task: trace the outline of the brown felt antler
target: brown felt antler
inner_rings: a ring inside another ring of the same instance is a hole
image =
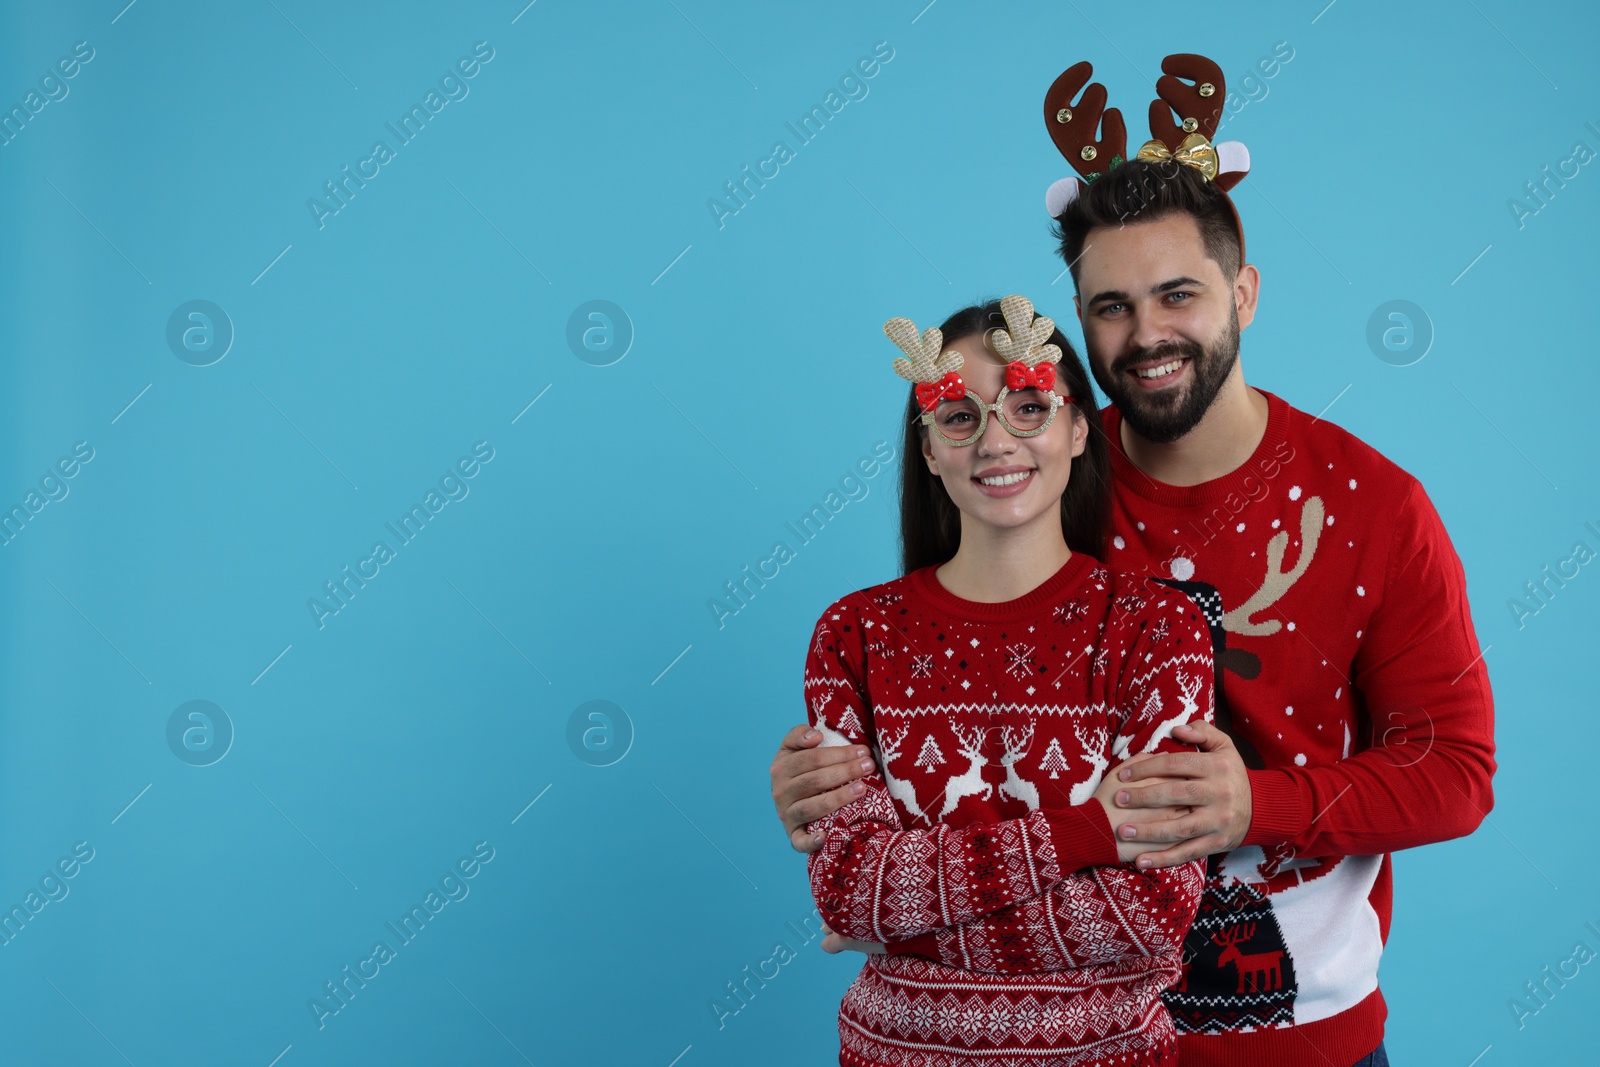
[[[1065,70],[1051,85],[1045,97],[1044,116],[1051,138],[1060,152],[1086,181],[1092,181],[1126,158],[1126,129],[1119,111],[1115,108],[1106,108],[1107,92],[1103,85],[1090,82],[1093,66],[1087,61],[1081,61]],[[1081,100],[1073,101],[1081,89],[1083,93]]]
[[[1106,107],[1107,94],[1103,85],[1090,82],[1092,67],[1088,60],[1074,64],[1053,81],[1045,97],[1044,116],[1051,139],[1080,177],[1059,179],[1046,191],[1046,209],[1052,218],[1061,219],[1067,206],[1092,182],[1131,157],[1152,160],[1174,159],[1198,167],[1223,193],[1231,189],[1247,174],[1250,164],[1248,149],[1239,142],[1210,143],[1221,121],[1226,92],[1221,66],[1204,56],[1179,52],[1165,57],[1149,112],[1152,139],[1131,155],[1128,150],[1125,127],[1118,109]]]
[[[1162,65],[1163,75],[1156,83],[1157,99],[1150,104],[1149,118],[1152,137],[1162,141],[1172,153],[1178,151],[1184,138],[1197,131],[1209,140],[1213,138],[1220,122],[1225,94],[1225,82],[1220,66],[1203,56],[1192,54],[1174,54],[1163,58]]]

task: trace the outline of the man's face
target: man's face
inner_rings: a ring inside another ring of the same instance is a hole
[[[1200,421],[1237,365],[1240,329],[1254,316],[1253,291],[1248,301],[1205,250],[1196,221],[1179,212],[1151,221],[1092,230],[1080,260],[1078,306],[1091,369],[1096,381],[1134,432],[1153,442],[1172,442],[1191,431]]]

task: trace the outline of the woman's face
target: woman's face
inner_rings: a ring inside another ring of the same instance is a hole
[[[1010,434],[994,411],[989,413],[983,433],[971,444],[951,446],[929,430],[921,448],[931,473],[941,478],[950,497],[963,515],[963,523],[978,522],[998,528],[1017,528],[1039,521],[1057,521],[1060,499],[1068,483],[1072,458],[1084,452],[1088,424],[1072,405],[1062,404],[1048,427],[1036,436],[1020,437]],[[986,403],[994,403],[1004,385],[1004,362],[984,345],[980,334],[947,343],[946,350],[959,350],[965,359],[959,372],[970,393]],[[1068,387],[1058,370],[1054,391],[1065,396]]]

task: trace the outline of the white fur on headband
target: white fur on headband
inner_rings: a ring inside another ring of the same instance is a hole
[[[1250,157],[1248,149],[1243,143],[1234,141],[1216,143],[1215,148],[1217,153],[1219,173],[1238,172],[1248,172],[1250,165]]]
[[[1073,175],[1056,181],[1046,190],[1046,210],[1052,218],[1059,218],[1069,204],[1078,196],[1082,186],[1081,180]]]

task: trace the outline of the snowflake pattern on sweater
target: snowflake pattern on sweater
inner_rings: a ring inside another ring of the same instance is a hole
[[[807,860],[813,895],[828,926],[848,937],[885,943],[890,952],[869,957],[840,1007],[842,1065],[917,1064],[934,1067],[1158,1064],[1173,1051],[1176,1034],[1159,997],[1181,974],[1182,943],[1203,889],[1202,863],[1145,873],[1119,865],[1108,819],[1092,795],[1108,766],[1134,752],[1188,750],[1169,736],[1176,725],[1212,717],[1213,662],[1206,620],[1190,597],[1156,581],[1111,571],[1089,556],[1074,554],[1058,572],[1023,598],[995,605],[965,601],[944,590],[931,567],[841,598],[819,618],[807,656],[803,686],[810,720],[832,745],[866,744],[877,760],[861,798],[807,828],[826,840]]]

